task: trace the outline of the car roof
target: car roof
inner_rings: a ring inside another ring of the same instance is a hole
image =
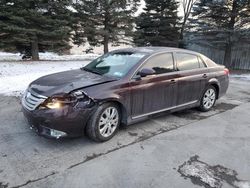
[[[125,48],[112,51],[112,53],[126,52],[143,53],[148,53],[146,54],[151,55],[162,52],[183,52],[195,54],[199,55],[198,54],[200,53],[184,49],[171,47],[136,47],[134,48]]]

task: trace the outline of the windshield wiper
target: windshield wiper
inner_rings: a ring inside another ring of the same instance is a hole
[[[86,68],[87,67],[82,67],[81,70],[84,70],[95,74],[102,75],[99,71]]]

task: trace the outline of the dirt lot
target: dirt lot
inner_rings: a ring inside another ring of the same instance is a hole
[[[219,100],[212,111],[205,113],[201,113],[194,109],[151,118],[147,121],[121,129],[118,135],[106,143],[96,143],[84,138],[57,140],[48,139],[38,136],[30,130],[21,112],[20,101],[17,97],[0,96],[0,188],[11,187],[63,187],[67,188],[72,187],[181,187],[185,188],[190,187],[250,187],[250,82],[233,78],[227,95]]]

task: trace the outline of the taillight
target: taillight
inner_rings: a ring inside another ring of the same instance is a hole
[[[226,67],[224,70],[224,74],[227,75],[229,75],[229,71]]]

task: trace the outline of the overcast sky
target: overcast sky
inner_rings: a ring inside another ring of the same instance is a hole
[[[144,7],[145,7],[145,1],[143,0],[141,0],[141,6],[140,6],[136,15],[138,15],[142,12]],[[178,14],[179,16],[183,16],[183,10],[181,2],[179,5]],[[176,0],[180,2],[182,0]]]

